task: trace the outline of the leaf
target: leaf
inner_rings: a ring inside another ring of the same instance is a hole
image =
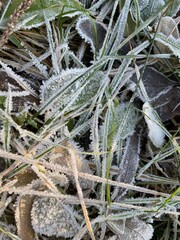
[[[157,33],[155,37],[155,40],[164,45],[168,47],[174,54],[176,56],[179,58],[180,58],[180,38],[176,39],[172,36],[170,35],[168,38],[165,34],[161,33]]]
[[[72,169],[71,154],[70,156],[69,149],[70,149],[73,151],[76,157],[76,164],[78,172],[88,173],[90,174],[92,173],[88,164],[88,161],[84,159],[82,154],[80,154],[81,149],[77,147],[75,143],[73,142],[65,142],[62,146],[58,146],[54,148],[51,155],[50,156],[50,161],[55,164],[58,164],[65,167]],[[87,180],[80,177],[79,178],[80,185],[82,189],[91,189],[93,188],[93,184],[92,182]],[[71,179],[74,185],[74,178],[72,177]]]
[[[179,38],[179,32],[178,28],[177,24],[178,25],[176,21],[172,17],[166,16],[165,17],[161,17],[160,21],[158,25],[157,32],[160,32],[167,36],[173,35],[172,36],[177,39]]]
[[[137,111],[135,109],[133,104],[128,105],[128,103],[121,103],[119,106],[115,107],[114,108],[110,115],[108,127],[109,127],[108,132],[108,138],[107,136],[108,141],[108,145],[109,147],[112,146],[112,143],[116,137],[118,131],[118,138],[120,139],[124,139],[129,136],[133,134],[134,130],[135,127],[139,118]],[[104,136],[104,132],[102,126],[101,128],[101,138],[102,140]]]
[[[178,46],[176,48],[173,44],[172,45],[170,41],[174,41],[174,44],[178,43],[178,40],[180,36],[179,34],[178,25],[176,21],[171,17],[166,16],[161,18],[159,23],[158,26],[157,31],[158,35],[156,34],[155,39],[156,37],[156,45],[161,52],[164,53],[172,53],[172,51],[175,55],[179,56],[179,54],[177,54],[177,51],[180,51],[180,50],[177,50]],[[165,42],[164,42],[162,38],[163,36],[167,36]],[[173,64],[175,62],[174,59],[170,60],[172,63]],[[157,53],[158,52],[155,47],[155,53]]]
[[[31,210],[34,198],[34,196],[31,196],[28,195],[20,197],[17,204],[16,211],[15,215],[17,224],[18,232],[18,236],[23,240],[34,240],[35,236],[35,233],[31,225]]]
[[[104,79],[105,74],[104,76],[103,72],[87,73],[86,75],[87,68],[78,69],[78,68],[64,70],[57,76],[53,77],[44,83],[41,89],[41,94],[42,104],[43,104],[42,108],[47,105],[48,105],[48,109],[52,109],[55,113],[59,109],[61,109],[66,106],[66,108],[68,107],[69,109],[73,107],[80,108],[80,106],[86,105],[90,102],[93,97],[95,97]],[[65,89],[64,94],[60,96],[57,95],[58,91],[61,91],[61,89]],[[51,104],[47,104],[51,101]],[[75,82],[72,84],[70,83]]]
[[[3,134],[2,133],[3,142],[2,140],[3,144],[3,148],[7,151],[11,150],[10,149],[11,135],[11,127],[10,123],[8,119],[7,118],[4,122],[3,120],[3,130],[2,128]],[[5,112],[10,115],[12,110],[12,95],[11,88],[12,87],[8,86],[8,94],[6,98],[5,105]]]
[[[31,210],[34,199],[34,196],[30,195],[27,195],[23,196],[19,196],[17,203],[17,205],[15,215],[16,223],[18,231],[18,236],[23,240],[29,239],[30,240],[34,240],[35,236],[34,230],[32,229],[31,222]],[[33,171],[28,168],[24,170],[17,174],[16,173],[15,179],[19,180],[15,183],[15,185],[13,186],[18,187],[27,186],[27,184],[30,184],[33,180],[37,178],[37,177]]]
[[[107,48],[111,46],[109,45],[112,44],[110,52],[113,52],[118,46],[122,41],[124,36],[124,33],[127,22],[128,15],[131,2],[130,0],[126,0],[118,18],[114,27],[112,31],[111,36],[107,45]]]
[[[15,112],[20,112],[23,108],[25,103],[31,102],[32,103],[34,102],[38,104],[38,99],[32,95],[28,95],[30,94],[26,91],[23,91],[23,87],[20,86],[20,84],[5,72],[1,70],[0,75],[1,73],[0,86],[0,96],[7,96],[6,93],[8,94],[8,87],[9,83],[11,85],[12,93],[11,93],[13,98],[12,105],[12,111]]]
[[[119,176],[117,177],[117,181],[131,184],[134,180],[137,169],[139,165],[139,160],[140,146],[140,142],[141,130],[138,128],[137,128],[133,135],[127,138],[126,144],[124,152],[119,168]],[[119,201],[122,197],[122,196],[126,194],[127,190],[128,189],[119,188],[118,193],[118,199]]]
[[[152,239],[154,230],[152,226],[153,225],[148,224],[136,217],[137,218],[126,219],[125,223],[124,232],[125,233],[121,233],[119,229],[123,229],[123,225],[124,225],[123,221],[113,221],[108,224],[112,230],[113,227],[113,230],[118,231],[118,237],[122,240],[128,240],[132,239],[141,240],[148,240]]]
[[[67,205],[63,204],[61,199],[59,200],[49,197],[37,197],[34,201],[33,206],[31,211],[32,225],[36,233],[42,234],[48,236],[53,236],[60,237],[69,238],[73,237],[78,230],[79,229],[79,225],[76,220],[74,216],[75,215],[76,215],[69,205]]]
[[[157,148],[161,148],[163,146],[164,142],[165,134],[160,124],[158,117],[155,112],[153,108],[152,108],[148,102],[146,102],[143,104],[143,108],[144,116],[145,120],[148,126],[149,131],[148,135],[151,141]]]
[[[102,47],[103,43],[106,33],[106,26],[100,22],[94,20],[87,17],[84,17],[79,19],[76,25],[76,28],[80,36],[84,39],[85,39],[85,42],[89,43],[93,51],[93,52],[97,51]]]
[[[172,16],[172,17],[176,15],[180,9],[180,0],[173,0],[170,5],[170,7],[169,7],[167,12],[166,13],[167,16]],[[168,2],[168,0],[165,0],[165,2]]]
[[[38,99],[38,95],[31,87],[21,76],[16,74],[11,68],[0,60],[0,64],[3,68],[5,72],[6,72],[8,76],[12,78],[16,81],[16,85],[14,86],[21,86],[22,89],[28,92],[35,98]]]
[[[138,5],[139,9],[141,18],[145,21],[146,20],[152,15],[158,12],[162,7],[163,6],[165,5],[165,1],[163,0],[142,0],[137,2],[139,6]],[[137,13],[136,12],[137,10],[133,4],[132,7],[132,13],[136,16]]]
[[[174,117],[180,113],[180,90],[178,86],[177,87],[177,83],[172,81],[166,77],[161,73],[151,67],[146,67],[146,68],[142,77],[142,82],[149,98],[149,102],[150,104],[157,112],[162,121],[166,121],[173,118]],[[138,82],[136,74],[133,74],[130,81],[129,88],[133,90],[134,91],[136,87],[137,82]],[[147,101],[143,94],[142,93],[141,89],[138,87],[137,95],[143,102]]]
[[[139,118],[139,117],[135,109],[133,104],[123,103],[122,103],[118,106],[114,106],[114,104],[110,102],[106,113],[104,122],[102,126],[100,128],[100,140],[102,152],[108,152],[106,156],[106,154],[104,154],[102,164],[102,177],[105,177],[105,173],[107,178],[111,177],[110,176],[110,168],[112,163],[113,157],[114,152],[117,151],[117,147],[119,143],[120,142],[127,137],[133,134],[134,130],[135,127]],[[104,185],[102,185],[101,197],[101,201],[105,196],[105,192]],[[110,203],[110,188],[108,184],[107,186],[107,198]]]
[[[178,11],[179,11],[180,7],[180,0],[175,0],[171,1],[167,0],[140,0],[142,1],[137,1],[140,13],[141,18],[145,21],[146,20],[153,14],[158,12],[162,6],[169,2],[168,7],[166,12],[166,16],[171,16],[171,17],[175,16]],[[132,6],[132,12],[136,17],[136,12],[137,10],[133,4]]]
[[[26,12],[20,22],[17,24],[16,29],[17,30],[21,28],[27,29],[31,29],[31,28],[40,26],[45,23],[44,15],[44,13],[49,21],[55,19],[55,17],[66,12],[66,13],[70,12],[72,16],[73,15],[76,15],[81,13],[79,12],[84,10],[82,6],[75,1],[68,2],[70,1],[66,0],[61,1],[55,0],[48,1],[50,0],[46,0],[40,1],[42,0],[36,0]],[[5,18],[3,24],[4,26],[7,20],[14,11],[14,10],[21,2],[21,0],[13,0],[5,15]]]

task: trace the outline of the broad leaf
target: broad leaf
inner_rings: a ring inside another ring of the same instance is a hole
[[[176,82],[171,81],[162,74],[154,69],[150,67],[146,67],[146,68],[142,77],[142,82],[148,96],[149,100],[149,102],[152,106],[157,112],[162,121],[165,121],[172,118],[180,113],[180,89]],[[137,85],[138,80],[136,74],[133,74],[133,75],[130,81],[130,86],[129,84],[130,89],[135,90]],[[148,101],[147,100],[140,89],[138,83],[138,89],[137,93],[140,99],[144,102]]]
[[[84,11],[84,9],[80,4],[73,0],[74,1],[62,0],[64,1],[52,0],[50,1],[46,0],[40,1],[42,0],[36,0],[26,12],[19,23],[17,24],[16,29],[25,28],[30,29],[34,27],[37,27],[45,23],[44,14],[48,20],[53,20],[57,16],[61,14],[67,15],[69,14],[72,16],[78,14],[82,11]],[[22,1],[20,0],[13,0],[5,15],[4,21],[3,21],[2,25],[4,26],[10,16],[19,5]]]
[[[140,1],[136,1],[138,2],[138,6],[140,14],[140,16],[144,21],[146,20],[152,15],[158,12],[165,4],[169,2],[168,11],[167,9],[166,15],[168,16],[172,16],[177,15],[175,14],[179,11],[180,5],[180,1],[178,0],[171,1],[167,0],[142,0]],[[132,5],[132,12],[136,17],[137,11],[135,5]]]
[[[112,231],[116,233],[121,240],[128,240],[132,239],[141,240],[148,240],[152,239],[154,230],[152,226],[153,225],[148,224],[136,217],[136,218],[127,219],[124,223],[124,221],[116,221],[108,222],[108,226],[112,229]]]
[[[46,106],[46,102],[52,99],[52,103],[49,107],[49,108],[54,110],[58,109],[62,109],[64,107],[69,106],[68,109],[72,107],[76,107],[76,108],[89,103],[93,97],[95,97],[102,83],[106,76],[102,73],[104,72],[91,73],[93,74],[87,73],[86,75],[87,68],[78,69],[76,68],[74,69],[69,69],[62,71],[60,75],[53,77],[47,81],[45,83],[43,87],[41,92],[42,98],[42,103]],[[65,87],[66,85],[68,86],[65,90],[63,95],[59,97],[57,96],[57,92],[61,90],[60,89]]]
[[[102,23],[95,21],[92,19],[86,17],[84,18],[80,18],[78,22],[77,23],[76,28],[78,32],[83,39],[85,39],[85,43],[86,42],[90,44],[92,49],[94,52],[98,50],[102,47],[103,43],[106,33],[106,27]]]
[[[120,164],[119,169],[118,181],[131,184],[134,180],[135,176],[139,163],[140,144],[140,128],[137,128],[133,135],[128,138],[126,142],[125,150]],[[118,195],[118,201],[127,191],[128,190],[121,188],[119,188]]]

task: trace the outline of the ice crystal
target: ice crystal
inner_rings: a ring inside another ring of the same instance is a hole
[[[70,238],[74,236],[78,230],[79,226],[79,225],[74,217],[73,218],[72,212],[73,212],[70,206],[62,204],[61,200],[58,200],[54,198],[44,197],[37,197],[34,201],[32,208],[31,214],[32,220],[32,225],[35,232],[40,234],[41,235],[54,236],[59,237]]]

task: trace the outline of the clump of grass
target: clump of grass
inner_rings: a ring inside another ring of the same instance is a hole
[[[55,1],[37,0],[24,2],[13,12],[16,0],[3,4],[0,28],[2,35],[0,49],[1,82],[0,87],[0,155],[1,161],[0,174],[1,180],[0,229],[3,239],[45,239],[129,239],[179,239],[179,234],[179,165],[179,132],[178,123],[180,106],[179,77],[179,34],[177,13],[179,9],[178,0],[172,1],[96,1]],[[172,23],[168,25],[170,29],[164,29],[163,24],[165,19]],[[7,19],[11,14],[10,23]]]

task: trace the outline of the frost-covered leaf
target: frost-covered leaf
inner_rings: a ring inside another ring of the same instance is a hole
[[[25,103],[32,103],[34,102],[38,104],[38,99],[32,95],[30,95],[28,91],[23,91],[23,89],[18,83],[18,82],[8,75],[6,72],[2,71],[0,73],[1,74],[0,85],[0,96],[8,96],[4,93],[8,93],[8,87],[10,83],[12,94],[13,99],[12,104],[12,111],[14,112],[18,112],[22,110],[24,106]]]
[[[166,13],[167,16],[175,16],[178,12],[180,9],[180,0],[173,0],[170,5]],[[165,0],[165,2],[168,2],[168,0]]]
[[[150,67],[146,67],[146,68],[142,77],[142,82],[149,98],[149,102],[152,106],[157,112],[162,121],[165,121],[172,118],[180,113],[180,89],[177,85],[176,82],[171,81],[162,74],[154,69]],[[134,91],[136,87],[137,82],[137,78],[136,74],[134,74],[131,79],[130,83],[129,88]],[[146,102],[146,98],[143,95],[141,91],[138,86],[138,91],[137,93],[140,99],[144,102]]]
[[[105,76],[103,72],[99,72],[90,74],[86,74],[87,69],[86,68],[80,69],[74,68],[76,69],[71,69],[63,70],[60,75],[59,75],[54,78],[53,77],[47,81],[46,81],[42,87],[41,95],[42,97],[42,104],[46,106],[46,103],[52,99],[52,103],[50,108],[54,110],[57,109],[55,108],[60,109],[66,106],[72,102],[72,105],[79,108],[80,106],[88,103],[95,96],[103,81]],[[65,91],[65,92],[62,96],[58,97],[57,94],[64,86],[68,86]],[[76,82],[72,83],[74,79],[75,81]]]
[[[40,26],[45,23],[44,15],[44,13],[49,21],[55,19],[55,17],[61,14],[68,15],[68,12],[70,12],[72,16],[76,15],[81,13],[79,12],[84,10],[82,6],[75,1],[64,0],[62,1],[54,0],[48,1],[50,0],[46,0],[40,1],[42,0],[36,0],[26,12],[20,22],[16,25],[16,30],[22,28],[31,29],[31,28]],[[13,0],[5,15],[5,16],[3,24],[4,26],[6,22],[9,17],[14,11],[15,8],[19,5],[21,1],[19,0]]]
[[[157,12],[167,3],[168,3],[168,0],[140,0],[142,1],[137,1],[138,5],[139,5],[139,9],[141,18],[145,21],[146,20],[153,14]],[[170,2],[169,1],[168,7],[166,12],[166,16],[175,16],[178,11],[179,11],[180,7],[180,0],[174,0]],[[132,11],[135,16],[136,13],[136,9],[134,5],[132,7]]]
[[[131,184],[134,180],[137,169],[139,165],[139,161],[140,145],[140,134],[141,136],[140,130],[141,129],[137,128],[133,135],[128,138],[127,139],[125,148],[123,156],[120,164],[119,169],[118,181]],[[127,191],[127,190],[123,188],[119,188],[118,193],[118,199],[122,199],[121,198]]]
[[[177,38],[174,38],[171,34],[168,38],[165,34],[161,33],[157,33],[155,37],[155,40],[164,45],[168,47],[174,54],[176,56],[179,58],[180,58],[180,38],[176,39]]]
[[[178,24],[177,24],[176,20],[171,17],[167,16],[161,18],[159,23],[158,25],[157,32],[160,32],[166,35],[166,36],[170,36],[171,34],[174,38],[178,39],[180,35],[179,32],[178,28]]]
[[[9,120],[7,118],[4,122],[3,120],[3,133],[2,135],[3,139],[2,143],[3,141],[3,146],[4,150],[9,151],[10,149],[11,135],[10,130],[11,132],[11,125]],[[11,88],[9,85],[8,94],[6,98],[5,105],[5,110],[6,114],[10,115],[12,110],[12,97]]]
[[[144,21],[148,19],[149,17],[157,12],[161,9],[161,7],[165,5],[165,1],[163,0],[142,0],[137,2],[139,6],[140,15],[141,17]],[[135,16],[136,14],[136,9],[134,5],[132,7],[132,11]]]
[[[76,215],[72,208],[68,205],[62,204],[62,201],[54,198],[46,197],[37,197],[34,201],[31,213],[32,223],[32,225],[36,233],[38,233],[41,235],[61,237],[67,238],[71,238],[75,235],[79,228],[79,225],[76,220],[74,216],[75,215]]]
[[[93,51],[93,52],[97,51],[102,47],[103,43],[106,33],[106,26],[100,22],[94,20],[86,17],[84,17],[79,19],[76,25],[76,28],[81,37],[88,43],[90,44]]]
[[[133,134],[134,130],[135,127],[139,118],[138,114],[133,104],[128,105],[128,103],[122,103],[118,106],[114,107],[114,109],[111,113],[109,118],[109,122],[108,127],[109,125],[108,134],[108,145],[111,146],[113,141],[117,134],[118,132],[118,138],[120,139],[124,139],[128,136]],[[102,126],[101,128],[101,139],[103,139],[104,135],[104,131]]]
[[[179,32],[177,24],[177,22],[171,17],[166,16],[161,18],[159,24],[158,23],[157,33],[162,33],[163,35],[161,36],[167,36],[167,39],[170,38],[174,39],[175,43],[177,41],[179,41],[175,39],[179,39]],[[174,52],[174,54],[178,56],[177,52],[176,54],[176,49],[172,50],[173,47],[174,49],[173,45],[169,46],[168,47],[168,43],[163,43],[161,37],[159,40],[158,36],[156,36],[158,40],[156,41],[156,45],[162,53],[170,53]],[[156,50],[155,48],[155,52],[157,52]]]
[[[34,230],[32,229],[31,222],[31,210],[34,198],[34,196],[24,195],[26,196],[19,196],[17,202],[16,206],[15,217],[18,235],[22,240],[26,240],[28,238],[29,240],[33,240],[35,236]],[[26,170],[23,170],[14,177],[17,181],[14,186],[17,187],[27,186],[27,184],[30,184],[33,180],[37,178],[37,177],[33,171],[28,168],[24,169]]]
[[[6,72],[8,76],[14,79],[17,83],[16,85],[19,86],[21,86],[21,88],[29,92],[29,94],[30,94],[36,98],[38,99],[38,95],[30,85],[30,84],[25,81],[22,77],[14,72],[12,68],[10,68],[7,64],[3,63],[0,59],[0,64],[5,72]]]
[[[68,149],[70,149],[74,151],[76,158],[76,164],[78,172],[82,172],[92,174],[92,172],[88,164],[88,161],[83,158],[83,154],[82,156],[80,153],[82,150],[76,146],[77,145],[73,142],[66,142],[61,146],[55,147],[53,150],[51,155],[50,156],[50,161],[55,164],[58,164],[65,167],[72,169],[72,163],[71,156]],[[82,189],[91,189],[93,188],[93,184],[92,181],[79,177],[79,179],[80,185]],[[74,178],[70,178],[73,182],[74,184]]]
[[[128,15],[131,2],[130,0],[126,0],[125,2],[124,0],[124,5],[122,10],[121,11],[119,16],[113,29],[111,33],[111,36],[108,42],[107,47],[108,48],[112,44],[111,52],[112,51],[114,51],[122,41],[123,40],[125,28],[127,24]]]
[[[124,228],[124,233],[122,233],[118,232],[118,237],[122,240],[148,240],[152,239],[154,230],[152,226],[153,225],[148,224],[136,217],[137,218],[126,219],[125,223],[125,225],[123,221],[114,221],[108,224],[112,230],[113,227],[113,230],[117,230],[117,231]],[[125,227],[123,226],[124,224],[125,226]]]

